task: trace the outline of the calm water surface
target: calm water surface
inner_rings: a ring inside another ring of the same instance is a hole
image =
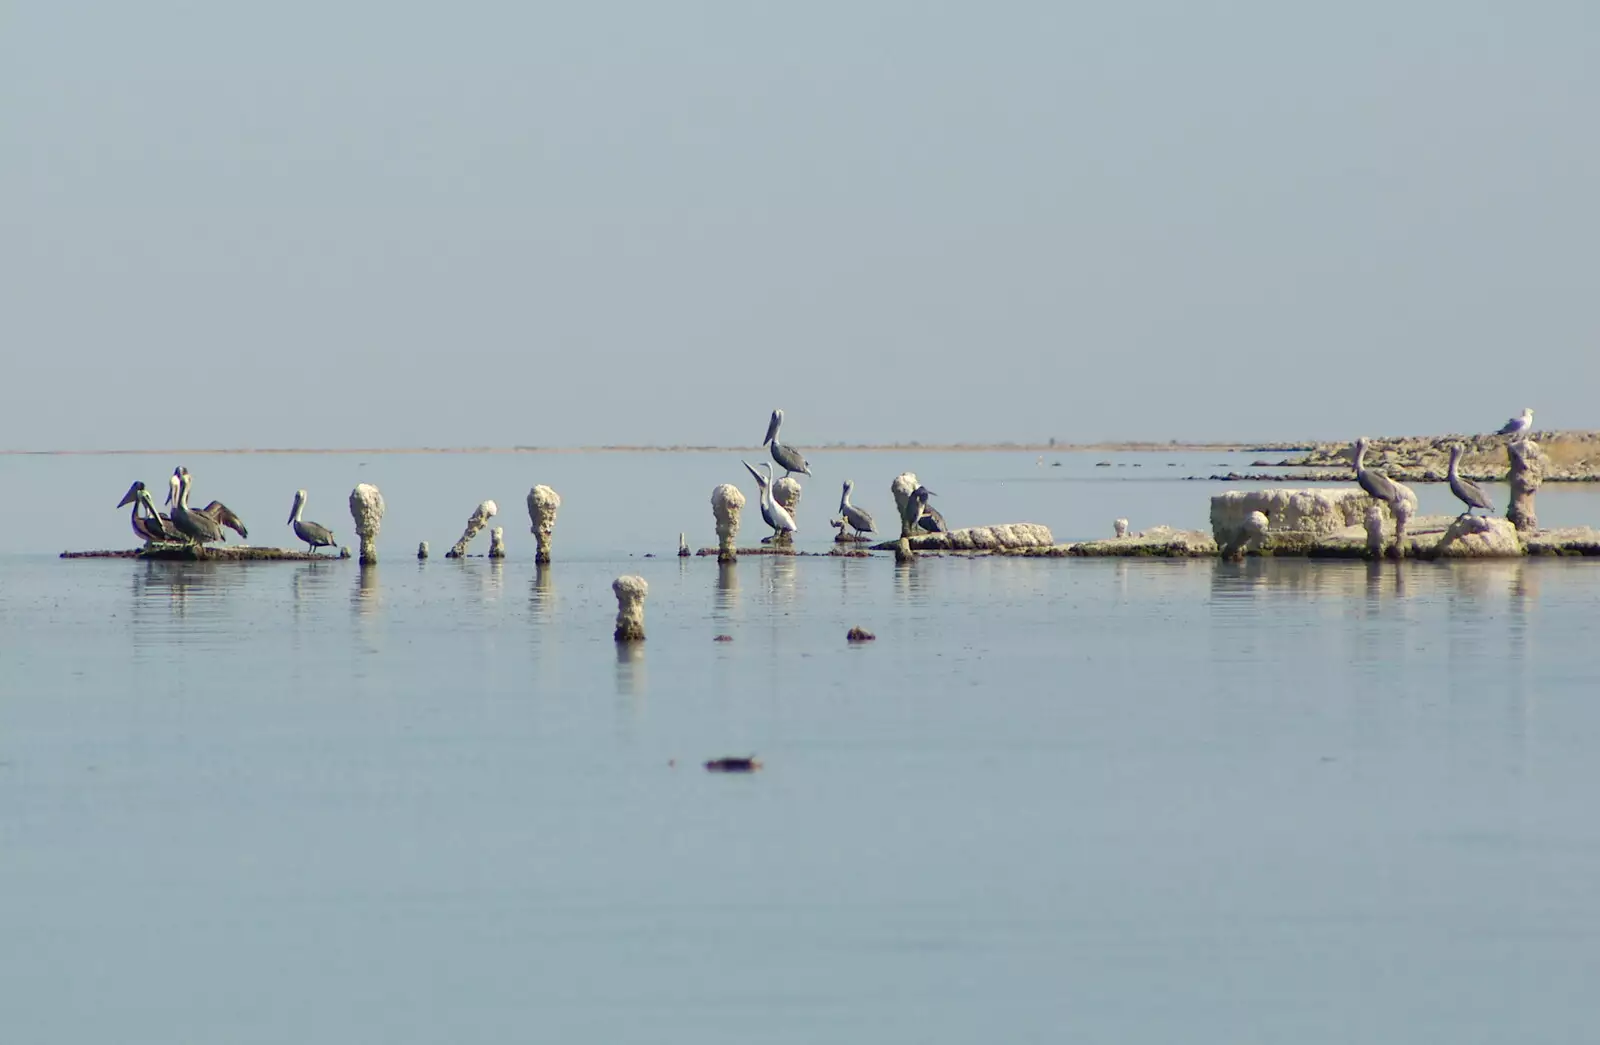
[[[1597,663],[1589,634],[1600,603],[1600,574],[1587,562],[1408,564],[1081,561],[744,559],[736,566],[638,555],[631,521],[572,527],[589,488],[568,483],[554,566],[538,571],[526,560],[415,563],[402,552],[424,536],[442,550],[485,490],[456,497],[431,533],[409,520],[388,489],[429,488],[428,469],[385,485],[394,554],[373,570],[348,562],[197,565],[55,560],[11,519],[0,564],[0,964],[9,1040],[38,1042],[826,1041],[1574,1042],[1592,1036],[1591,972],[1600,956]],[[1108,521],[1134,485],[981,474],[946,482],[963,515],[985,488],[1071,536],[1069,499]],[[610,638],[615,575],[646,576],[648,642],[620,652]],[[1211,484],[1148,482],[1167,522]],[[767,769],[748,778],[704,773],[704,758],[756,752]],[[95,488],[92,546],[125,545]],[[848,646],[852,624],[877,632],[876,643]],[[672,501],[657,478],[643,502]]]

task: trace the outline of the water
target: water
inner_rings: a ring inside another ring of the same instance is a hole
[[[1588,626],[1600,604],[1600,574],[1586,561],[1409,564],[1027,560],[746,558],[734,567],[641,554],[677,542],[620,520],[567,528],[610,492],[568,471],[554,564],[461,562],[181,564],[52,559],[8,518],[0,564],[0,964],[9,1039],[32,1042],[721,1041],[1580,1041],[1589,1031],[1590,972],[1600,954],[1600,824],[1592,814],[1600,715]],[[1216,485],[1149,480],[1032,479],[1034,464],[949,454],[918,470],[965,513],[982,490],[1065,534],[1100,532],[1138,496],[1170,523]],[[456,463],[413,457],[383,478],[397,553],[421,531],[389,491],[434,489]],[[619,650],[611,640],[612,578],[625,571],[648,578],[647,643]],[[225,501],[239,463],[284,476],[315,458],[204,460]],[[484,491],[464,480],[429,537],[440,552]],[[767,767],[751,777],[704,773],[704,759],[755,752]],[[46,483],[61,503],[108,459],[83,458]],[[598,474],[619,481],[652,455],[595,455]],[[647,501],[670,503],[669,483],[643,470]],[[813,533],[826,497],[821,480],[807,486]],[[94,546],[125,544],[106,531],[97,496]],[[868,645],[843,641],[852,624],[879,635]]]

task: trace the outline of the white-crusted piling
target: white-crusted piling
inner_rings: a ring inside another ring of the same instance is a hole
[[[360,539],[360,553],[359,560],[362,565],[376,564],[375,542],[386,506],[379,490],[371,484],[362,483],[355,487],[349,497],[349,505],[356,530]]]
[[[550,549],[558,510],[562,503],[559,495],[550,486],[538,485],[531,489],[527,497],[527,505],[532,531],[535,537],[537,548],[535,558],[536,564],[548,564],[551,560]]]
[[[733,484],[721,484],[712,491],[711,500],[719,543],[718,561],[725,563],[736,561],[736,538],[739,527],[741,511],[745,503],[744,494]]]
[[[494,527],[491,532],[491,541],[488,555],[489,559],[505,559],[504,527]]]
[[[801,487],[798,481],[790,477],[786,476],[776,480],[773,484],[773,499],[789,513],[797,522],[797,512],[801,497]]]
[[[894,498],[901,523],[901,537],[909,537],[914,533],[915,527],[914,521],[907,521],[907,508],[911,495],[920,485],[915,473],[907,472],[897,477],[891,484],[891,492]]]
[[[1119,518],[1114,521],[1114,529],[1115,537],[1120,538],[1124,538],[1128,536],[1129,528],[1129,521],[1125,518]]]
[[[485,526],[490,518],[497,513],[497,504],[492,500],[484,500],[474,511],[469,519],[463,534],[450,551],[446,553],[446,558],[459,558],[464,556],[469,543]]]
[[[1391,555],[1396,559],[1402,559],[1405,554],[1406,531],[1409,520],[1417,513],[1418,501],[1414,491],[1403,484],[1395,482],[1399,495],[1390,505],[1395,521],[1395,543],[1391,550]]]
[[[680,542],[678,552],[678,557],[688,557],[692,554],[687,541],[686,533],[680,531]]]
[[[1535,494],[1542,482],[1547,459],[1538,444],[1530,439],[1519,441],[1514,439],[1508,443],[1510,502],[1506,516],[1519,532],[1530,533],[1538,529],[1535,507]]]
[[[1367,549],[1369,557],[1375,560],[1382,558],[1384,545],[1384,511],[1381,505],[1375,503],[1367,509],[1364,519],[1364,524],[1367,537]]]
[[[612,587],[618,601],[618,608],[614,638],[619,643],[645,640],[644,623],[644,601],[648,591],[647,581],[635,574],[615,578]]]

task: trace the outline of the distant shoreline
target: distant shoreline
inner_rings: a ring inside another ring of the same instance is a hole
[[[429,447],[347,448],[188,448],[53,450],[0,450],[0,455],[21,456],[63,456],[256,454],[289,455],[307,454],[378,455],[424,454],[569,454],[592,453],[713,453],[750,452],[761,448],[745,446],[652,446],[606,445],[575,447]],[[806,446],[806,453],[896,451],[1068,453],[1101,452],[1278,452],[1305,451],[1317,445],[1313,442],[1153,442],[1128,441],[1078,444],[980,443],[929,444],[912,443]]]

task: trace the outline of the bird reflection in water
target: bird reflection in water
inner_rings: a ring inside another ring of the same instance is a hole
[[[764,557],[770,560],[767,578],[769,589],[773,603],[791,603],[795,599],[797,570],[795,557],[786,555]]]
[[[223,573],[224,565],[213,562],[163,562],[149,561],[143,570],[133,574],[134,615],[137,621],[148,611],[183,618],[188,614],[190,597],[211,598],[227,593],[237,575]],[[164,610],[155,609],[159,604]]]
[[[932,572],[920,560],[912,562],[895,564],[895,594],[903,601],[915,603],[926,602],[931,593]]]

